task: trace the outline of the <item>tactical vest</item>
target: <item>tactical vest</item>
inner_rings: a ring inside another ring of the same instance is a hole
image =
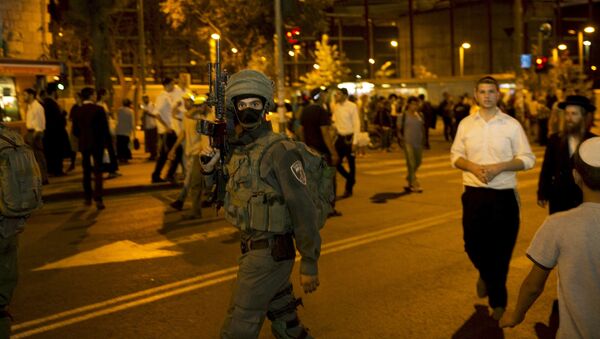
[[[226,187],[226,191],[224,203],[226,220],[242,231],[254,230],[278,233],[288,232],[292,230],[291,218],[281,193],[277,191],[265,181],[260,172],[260,164],[266,150],[272,145],[285,137],[278,134],[269,133],[250,144],[236,148],[226,166],[229,177]]]

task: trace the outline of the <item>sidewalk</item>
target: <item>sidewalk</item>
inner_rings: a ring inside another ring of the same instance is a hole
[[[178,186],[168,183],[151,184],[151,174],[154,169],[155,161],[146,161],[148,155],[140,151],[133,151],[133,158],[128,165],[119,165],[119,172],[123,175],[112,179],[104,180],[104,196],[119,194],[124,194],[177,188]],[[82,171],[80,155],[78,155],[75,170],[72,171],[61,177],[49,177],[49,185],[44,185],[42,191],[43,199],[45,203],[49,203],[57,201],[66,200],[79,199],[83,200]],[[68,161],[65,161],[65,168],[67,167]]]

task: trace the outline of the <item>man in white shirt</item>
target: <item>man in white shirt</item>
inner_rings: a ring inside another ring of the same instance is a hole
[[[336,92],[335,97],[336,104],[333,108],[333,114],[332,119],[334,123],[337,134],[335,145],[336,150],[339,156],[340,161],[337,165],[337,170],[346,179],[345,190],[341,198],[347,198],[353,195],[353,187],[356,181],[355,178],[356,174],[355,157],[354,151],[357,146],[358,137],[360,133],[360,120],[357,105],[348,100],[348,92],[346,88],[342,88]],[[344,158],[347,158],[348,162],[349,171],[344,168],[343,163]]]
[[[150,100],[148,95],[144,94],[142,97],[142,102],[141,106],[142,112],[142,124],[144,132],[144,137],[145,151],[151,155],[148,160],[152,161],[156,160],[158,143],[157,120],[153,113],[154,109],[154,104]]]
[[[508,312],[500,321],[500,327],[513,327],[522,322],[527,311],[542,293],[547,279],[552,269],[558,266],[558,291],[560,324],[556,338],[600,338],[600,269],[600,206],[600,137],[594,137],[583,141],[573,157],[574,168],[572,172],[576,183],[580,186],[583,193],[583,203],[576,208],[550,215],[538,230],[527,252],[527,256],[533,263],[530,271],[521,286],[517,303],[514,312]]]
[[[509,264],[519,228],[519,207],[516,189],[516,171],[526,170],[534,167],[535,159],[526,136],[519,122],[501,111],[497,106],[500,94],[497,81],[489,76],[481,79],[476,83],[475,96],[480,106],[478,112],[463,119],[460,124],[451,151],[451,161],[453,167],[463,170],[463,182],[465,190],[462,196],[463,210],[463,228],[466,252],[478,271],[477,293],[480,298],[488,296],[488,301],[493,311],[492,317],[496,320],[500,319],[505,310],[507,302],[506,281]]]
[[[43,184],[48,184],[48,180],[46,159],[44,154],[43,139],[46,126],[45,112],[43,107],[36,98],[36,91],[31,88],[26,88],[23,93],[26,106],[26,123],[27,133],[25,137],[25,142],[32,147],[37,162],[41,172]]]
[[[156,116],[158,124],[157,124],[159,136],[159,153],[154,171],[151,178],[153,183],[169,181],[175,181],[174,177],[176,169],[176,164],[181,161],[182,151],[177,152],[177,156],[169,168],[166,181],[160,177],[163,168],[168,158],[168,153],[177,140],[177,135],[173,128],[172,112],[178,108],[173,104],[171,93],[174,89],[175,84],[173,78],[165,77],[162,82],[164,90],[157,97],[153,114]]]

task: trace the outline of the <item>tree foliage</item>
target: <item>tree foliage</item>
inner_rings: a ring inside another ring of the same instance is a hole
[[[235,64],[241,66],[245,66],[263,58],[272,59],[273,51],[273,38],[275,31],[275,25],[274,4],[273,0],[258,0],[254,1],[240,0],[163,0],[161,4],[161,11],[167,16],[167,20],[173,28],[185,30],[194,29],[198,39],[208,41],[212,33],[219,33],[223,39],[222,47],[224,51],[234,47],[239,51],[236,56],[231,53],[223,53],[223,57],[226,64]],[[325,19],[324,10],[333,4],[333,0],[306,0],[300,5],[296,5],[296,0],[283,0],[284,23],[288,26],[298,26],[302,28],[302,34],[310,36],[316,32],[325,31],[327,23]],[[293,3],[295,6],[285,6]]]
[[[315,54],[315,62],[318,67],[299,78],[304,83],[306,88],[310,89],[322,86],[327,87],[341,82],[350,71],[343,63],[343,57],[338,50],[338,46],[329,44],[329,35],[323,34],[320,42],[316,42]]]

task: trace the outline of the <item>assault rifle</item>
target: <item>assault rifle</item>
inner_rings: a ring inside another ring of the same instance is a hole
[[[220,39],[216,39],[216,63],[208,63],[209,91],[207,104],[215,109],[215,121],[201,120],[197,126],[197,131],[202,134],[209,136],[211,147],[220,151],[220,158],[215,168],[214,182],[215,184],[209,202],[215,205],[217,211],[223,206],[227,179],[223,169],[228,152],[227,135],[227,123],[225,117],[225,88],[227,81],[227,75],[226,71],[221,71],[220,44]],[[203,156],[201,160],[205,163],[210,161],[211,157],[206,158]]]

